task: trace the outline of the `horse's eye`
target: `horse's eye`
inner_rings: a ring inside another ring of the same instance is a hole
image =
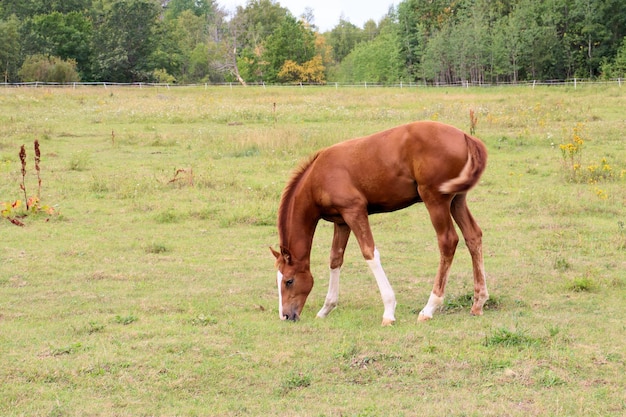
[[[294,278],[292,278],[286,281],[285,282],[286,287],[290,287],[292,286],[294,282]]]

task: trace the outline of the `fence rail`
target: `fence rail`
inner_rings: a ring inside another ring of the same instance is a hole
[[[537,80],[520,82],[494,83],[459,82],[450,84],[409,82],[383,83],[360,82],[348,83],[330,82],[322,84],[316,83],[282,84],[248,83],[247,87],[286,87],[309,88],[313,87],[326,88],[442,88],[468,88],[473,87],[482,88],[506,86],[526,86],[530,87],[541,86],[567,86],[575,88],[591,85],[610,85],[615,84],[621,87],[626,83],[626,79],[620,78],[605,80],[581,79],[574,78],[565,80]],[[116,87],[155,88],[204,87],[202,88],[217,87],[241,88],[245,87],[236,82],[224,83],[182,84],[150,83],[78,82],[66,83],[38,82],[25,82],[23,83],[0,83],[0,87],[7,88],[66,88],[89,87],[111,88]]]

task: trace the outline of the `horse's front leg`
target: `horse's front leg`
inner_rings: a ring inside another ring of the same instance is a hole
[[[367,262],[374,275],[377,282],[384,306],[384,310],[382,322],[382,326],[389,326],[395,324],[395,315],[396,301],[395,294],[382,267],[379,251],[375,247],[372,259],[367,259]]]
[[[338,303],[340,270],[343,263],[344,255],[350,233],[350,228],[345,224],[339,224],[335,223],[334,228],[334,233],[330,256],[330,274],[328,292],[323,306],[317,314],[317,318],[324,318],[334,309],[335,309]]]
[[[356,210],[341,214],[350,227],[357,238],[362,254],[376,279],[384,306],[382,325],[387,326],[392,325],[395,321],[396,296],[393,290],[382,267],[380,260],[380,255],[375,246],[373,237],[369,223],[367,211],[364,205],[362,210]]]

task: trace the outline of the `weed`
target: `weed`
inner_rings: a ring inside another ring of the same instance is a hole
[[[38,183],[38,190],[37,197],[40,198],[41,194],[41,186],[42,182],[40,172],[41,171],[40,166],[41,153],[40,152],[39,142],[36,140],[34,141],[35,161],[35,166],[37,175]]]
[[[618,242],[617,249],[622,250],[626,249],[626,229],[624,221],[620,220],[617,221],[618,229]]]
[[[553,266],[555,270],[562,272],[564,272],[570,269],[571,269],[572,266],[567,259],[561,257],[557,257],[554,262]]]
[[[452,295],[445,298],[442,310],[449,313],[469,309],[473,304],[473,293],[468,293],[458,296],[454,296]],[[490,297],[485,304],[484,307],[485,310],[495,310],[500,308],[501,302],[499,298],[491,294]]]
[[[591,292],[596,289],[597,285],[594,280],[589,277],[586,276],[582,277],[574,278],[567,286],[567,290],[574,292]]]
[[[198,315],[198,316],[191,319],[190,322],[193,326],[205,326],[217,324],[217,319],[213,318],[215,317],[206,316],[203,314]]]
[[[157,223],[165,224],[169,224],[176,223],[180,221],[181,217],[174,209],[170,208],[158,214],[155,219]]]
[[[104,179],[98,177],[94,177],[91,183],[89,188],[91,192],[98,193],[105,193],[110,191],[109,185],[107,183]]]
[[[22,190],[26,204],[25,210],[21,209],[22,205],[22,201],[18,199],[12,202],[0,202],[0,217],[5,218],[17,226],[26,226],[20,219],[32,214],[36,214],[43,213],[49,215],[54,214],[54,209],[48,206],[40,204],[41,186],[42,182],[40,173],[41,169],[40,164],[41,157],[39,143],[36,139],[34,143],[35,155],[35,165],[38,181],[38,194],[27,198],[26,181],[26,168],[27,166],[25,146],[23,144],[20,148],[19,156],[21,163],[21,175],[22,179],[19,185],[20,190]]]
[[[594,162],[583,164],[582,155],[585,145],[585,141],[583,137],[584,131],[584,124],[578,123],[572,130],[567,142],[559,145],[561,151],[566,179],[570,182],[579,183],[588,183],[592,184],[614,180],[618,177],[614,174],[613,166],[608,161],[606,157],[602,158],[600,163]],[[596,188],[596,193],[600,199],[607,199],[606,191]],[[620,173],[619,178],[623,177]]]
[[[192,167],[188,169],[179,169],[175,170],[175,174],[174,174],[173,178],[168,181],[168,184],[180,184],[187,185],[193,188],[194,184],[194,180]]]
[[[85,171],[88,169],[91,158],[90,158],[88,153],[81,151],[71,155],[68,165],[69,171]]]
[[[471,135],[475,135],[478,118],[475,114],[474,110],[472,109],[469,110],[470,124],[470,133]]]
[[[149,254],[160,254],[165,253],[170,251],[170,249],[166,246],[162,244],[153,243],[145,248],[145,252]]]
[[[541,339],[535,338],[520,330],[514,331],[504,328],[498,328],[489,336],[485,336],[484,345],[488,347],[498,346],[513,347],[527,347],[536,346],[541,344]]]
[[[82,349],[82,344],[80,343],[75,343],[70,345],[62,347],[56,348],[51,349],[50,352],[51,356],[56,356],[69,355],[73,354]]]
[[[311,384],[311,376],[302,372],[291,372],[283,382],[281,385],[281,389],[284,396],[293,390],[309,387]]]
[[[565,385],[566,381],[562,379],[551,370],[547,370],[540,375],[537,379],[536,384],[543,388],[550,388]]]
[[[138,321],[138,317],[133,314],[131,314],[124,316],[118,315],[115,317],[115,321],[117,324],[128,325],[129,325],[137,321]]]
[[[98,333],[102,332],[105,328],[106,326],[103,324],[99,323],[95,321],[90,321],[88,324],[87,329],[87,333],[89,334]]]
[[[450,312],[454,312],[469,308],[470,308],[473,302],[473,293],[469,293],[459,296],[449,296],[444,299],[443,311]]]
[[[19,156],[21,163],[21,169],[22,181],[20,184],[20,189],[23,191],[24,195],[24,200],[26,201],[27,200],[27,196],[25,180],[26,174],[26,154],[25,147],[23,144],[20,149]],[[28,205],[27,208],[28,210]]]
[[[69,170],[74,171],[86,171],[90,163],[90,157],[88,153],[82,151],[75,153],[71,156],[69,162]]]

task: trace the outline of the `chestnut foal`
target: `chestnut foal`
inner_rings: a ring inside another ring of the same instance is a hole
[[[278,227],[280,242],[280,252],[270,248],[276,259],[280,319],[298,320],[313,285],[313,277],[310,271],[310,256],[313,237],[318,221],[323,219],[334,223],[334,233],[330,257],[330,278],[328,292],[323,306],[316,316],[325,317],[336,307],[338,300],[339,277],[345,249],[351,231],[355,235],[363,255],[374,275],[381,294],[384,306],[382,325],[392,325],[395,321],[396,297],[381,265],[379,253],[375,245],[368,219],[369,214],[395,211],[419,202],[424,202],[436,233],[440,254],[440,261],[433,288],[427,303],[419,315],[419,321],[431,319],[435,311],[442,305],[446,282],[459,238],[453,224],[453,219],[460,228],[472,258],[474,282],[474,296],[471,314],[480,315],[488,298],[482,254],[482,232],[468,209],[465,195],[478,181],[486,167],[487,153],[485,145],[478,139],[466,134],[454,127],[436,122],[422,121],[404,125],[368,136],[339,143],[318,152],[295,172],[283,192],[278,212]]]

